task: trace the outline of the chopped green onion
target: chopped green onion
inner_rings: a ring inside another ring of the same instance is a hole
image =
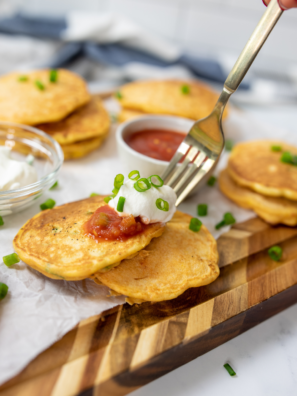
[[[292,164],[293,158],[292,159],[292,154],[289,152],[283,152],[283,153],[280,160],[281,160],[281,162],[285,163]]]
[[[25,76],[19,76],[18,81],[20,82],[24,82],[28,81],[28,77],[24,75]]]
[[[272,144],[271,149],[273,152],[278,152],[282,151],[282,147],[278,145],[273,145]]]
[[[201,229],[202,223],[199,219],[195,218],[192,218],[189,225],[189,229],[195,232],[197,232]]]
[[[206,216],[208,212],[208,205],[206,204],[199,204],[197,207],[197,214],[200,216]]]
[[[119,191],[119,189],[118,188],[114,188],[112,191],[113,194],[117,195]]]
[[[230,376],[235,376],[236,374],[236,373],[231,366],[227,363],[225,365],[224,363],[224,368],[226,369]]]
[[[227,139],[225,142],[225,147],[226,151],[232,151],[234,144],[234,143],[231,139]]]
[[[45,88],[44,84],[41,82],[41,81],[37,80],[36,79],[35,84],[38,89],[43,91]]]
[[[157,188],[162,187],[164,185],[164,181],[163,180],[160,176],[156,175],[153,175],[149,177],[148,180],[152,186],[156,187]],[[158,180],[159,184],[154,183],[152,182],[152,178],[156,178]]]
[[[47,199],[44,203],[40,205],[40,209],[42,210],[51,209],[55,206],[56,202],[52,199],[51,198]]]
[[[100,194],[94,192],[90,194],[90,197],[94,197],[99,195]]]
[[[0,282],[0,300],[2,300],[7,294],[8,290],[8,286],[5,284]]]
[[[111,194],[110,196],[104,198],[104,202],[107,203],[112,199],[115,198],[116,195],[115,194]]]
[[[181,88],[181,90],[182,94],[186,94],[186,95],[190,93],[190,89],[189,85],[183,85]]]
[[[0,226],[3,226],[4,224],[4,222],[2,216],[0,216]]]
[[[214,185],[216,181],[216,177],[212,176],[208,179],[207,185],[210,186],[214,186]]]
[[[169,203],[166,201],[160,198],[159,197],[156,201],[156,207],[160,210],[165,211],[169,211]]]
[[[116,98],[120,100],[121,98],[122,100],[123,96],[121,92],[119,91],[118,90],[115,94]]]
[[[216,223],[215,229],[217,230],[223,227],[224,225],[225,227],[225,222],[223,219],[222,221],[217,224]]]
[[[19,256],[15,253],[12,253],[12,254],[4,256],[3,259],[4,264],[8,267],[10,267],[15,264],[19,262],[20,260]]]
[[[26,161],[29,165],[33,165],[35,157],[34,159],[34,156],[31,154],[30,154],[26,157]]]
[[[224,214],[224,220],[226,225],[230,225],[236,223],[236,221],[232,214],[229,212],[228,212]]]
[[[280,261],[283,252],[281,247],[277,246],[273,246],[268,250],[268,254],[272,260],[276,261]]]
[[[51,190],[55,189],[58,185],[58,181],[57,181],[48,189]]]
[[[144,192],[150,189],[151,188],[151,184],[149,183],[148,179],[144,178],[142,178],[138,180],[134,183],[134,188],[139,192]]]
[[[122,185],[124,181],[124,176],[122,174],[118,174],[118,176],[117,174],[114,180],[114,187],[118,189],[120,189],[120,188]]]
[[[226,212],[228,213],[225,213],[222,221],[215,226],[215,227],[217,230],[223,227],[223,226],[230,225],[236,223],[236,221],[232,214],[230,212]]]
[[[58,71],[56,69],[52,69],[51,71],[50,69],[49,80],[49,81],[53,83],[57,82],[58,78]]]
[[[123,210],[126,198],[121,196],[121,198],[120,196],[118,202],[117,207],[117,211],[119,212],[123,212]]]
[[[296,166],[297,166],[297,155],[293,155],[289,152],[283,152],[283,153],[280,160],[281,160],[281,162],[289,164]]]
[[[134,181],[138,180],[140,178],[140,174],[138,170],[134,170],[132,171],[128,174],[128,178]],[[136,177],[133,177],[134,176]]]

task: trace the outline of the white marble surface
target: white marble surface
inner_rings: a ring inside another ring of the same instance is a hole
[[[213,396],[217,395],[224,396],[293,396],[297,395],[297,303],[295,305],[252,329],[202,356],[130,394],[132,396],[162,396],[166,395],[175,396]],[[297,134],[297,117],[296,104],[281,107],[269,108],[262,108],[247,107],[243,109],[261,121],[269,124],[283,128]],[[222,366],[228,361],[237,373],[237,377],[230,377]]]

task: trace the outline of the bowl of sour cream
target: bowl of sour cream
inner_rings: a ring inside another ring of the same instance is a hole
[[[24,209],[28,207],[56,182],[58,173],[64,159],[62,150],[58,143],[45,133],[33,127],[12,123],[0,121],[0,216],[5,216]]]

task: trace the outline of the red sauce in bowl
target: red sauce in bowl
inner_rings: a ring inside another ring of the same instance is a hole
[[[123,217],[119,216],[117,212],[114,209],[107,205],[99,207],[90,218],[84,225],[85,230],[87,234],[98,240],[119,240],[123,241],[129,238],[142,232],[147,226],[140,222],[140,218],[135,218],[131,215]]]
[[[133,149],[138,152],[149,157],[160,160],[165,161],[170,161],[174,154],[186,135],[185,133],[176,132],[168,130],[156,129],[146,129],[132,134],[126,139],[126,143]]]

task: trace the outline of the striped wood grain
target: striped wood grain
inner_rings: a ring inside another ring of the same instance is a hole
[[[114,395],[123,395],[128,393],[210,350],[243,332],[297,301],[297,228],[280,227],[271,227],[259,219],[253,219],[237,225],[218,239],[220,258],[221,276],[213,283],[204,287],[190,289],[175,300],[131,306],[125,304],[101,315],[83,321],[58,342],[31,362],[23,372],[0,387],[1,396],[62,396],[79,395],[83,396]],[[282,246],[284,253],[281,262],[273,262],[267,254],[267,248],[277,243]]]

